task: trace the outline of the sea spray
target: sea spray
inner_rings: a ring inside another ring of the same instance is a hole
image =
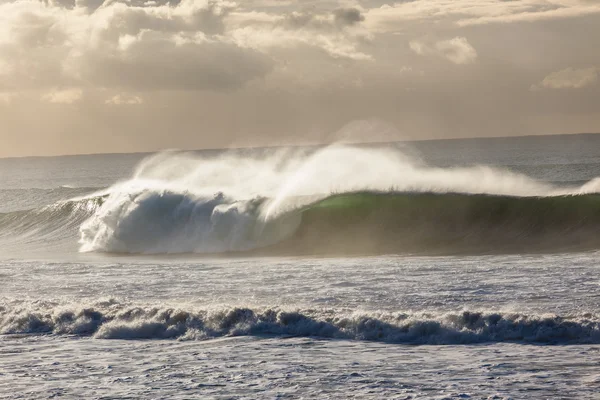
[[[400,253],[432,254],[590,250],[600,247],[595,239],[600,217],[597,178],[578,187],[560,188],[512,172],[485,166],[453,168],[432,168],[392,147],[332,146],[317,150],[295,149],[233,152],[217,155],[176,152],[159,153],[142,160],[130,178],[106,188],[34,209],[0,213],[0,240],[6,249],[50,248],[58,246],[71,249],[79,235],[80,251],[123,253],[202,253],[247,252],[284,255],[305,254],[338,255]]]
[[[446,193],[488,194],[514,196],[544,196],[559,194],[557,189],[519,174],[482,166],[467,168],[430,168],[397,148],[387,147],[362,147],[334,145],[314,151],[286,149],[256,154],[235,152],[212,156],[201,156],[193,153],[165,152],[148,157],[139,164],[130,180],[118,183],[109,189],[107,200],[81,227],[81,251],[100,251],[132,253],[179,253],[184,252],[211,253],[252,250],[269,246],[288,239],[300,224],[301,210],[329,196],[331,192],[376,191]]]

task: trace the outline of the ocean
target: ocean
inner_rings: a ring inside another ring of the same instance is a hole
[[[600,135],[562,135],[307,147],[162,152],[155,154],[116,154],[0,159],[0,399],[64,398],[69,399],[309,398],[412,399],[599,399],[600,387],[600,193]]]

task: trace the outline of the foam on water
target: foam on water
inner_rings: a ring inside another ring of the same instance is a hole
[[[81,335],[107,339],[188,339],[201,340],[231,336],[264,335],[312,337],[420,344],[455,344],[515,341],[519,342],[577,344],[586,343],[600,344],[600,320],[597,315],[587,314],[567,316],[547,315],[529,315],[516,312],[465,311],[454,313],[355,312],[332,309],[284,309],[277,307],[252,308],[228,307],[204,309],[192,308],[172,308],[161,306],[123,304],[111,299],[87,305],[59,304],[45,302],[4,304],[0,308],[0,334],[13,334],[48,333],[58,335]]]

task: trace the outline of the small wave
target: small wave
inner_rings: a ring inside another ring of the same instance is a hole
[[[66,201],[70,199],[85,196],[100,190],[103,188],[85,187],[73,187],[62,186],[51,188],[25,188],[0,189],[0,212],[6,213],[16,211],[21,211],[39,208],[62,201]]]
[[[11,304],[0,306],[0,334],[45,334],[90,336],[100,339],[166,339],[201,340],[237,336],[258,336],[265,335],[310,337],[370,341],[393,343],[446,345],[491,342],[514,342],[556,344],[600,344],[600,320],[597,315],[587,314],[566,317],[553,315],[467,311],[451,313],[410,313],[354,312],[331,309],[287,310],[276,307],[253,308],[235,307],[204,309],[171,308],[162,306],[130,306],[111,300],[85,306],[31,303]]]

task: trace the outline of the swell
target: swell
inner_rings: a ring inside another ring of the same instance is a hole
[[[97,211],[105,200],[105,196],[101,195],[69,200],[62,200],[46,206],[32,209],[0,213],[0,242],[4,250],[21,248],[33,250],[32,246],[38,246],[51,247],[62,244],[70,244],[76,242],[81,224]]]
[[[314,204],[303,210],[301,223],[292,237],[265,251],[280,254],[372,254],[416,252],[449,254],[456,253],[477,253],[563,251],[593,250],[600,248],[600,240],[596,234],[600,229],[600,195],[595,194],[540,197],[521,197],[485,195],[418,193],[385,193],[363,192],[335,195]]]
[[[393,343],[447,345],[492,342],[513,342],[555,344],[600,344],[600,318],[592,314],[565,316],[508,312],[467,311],[444,313],[412,313],[354,312],[332,309],[287,310],[276,307],[251,308],[239,307],[229,307],[205,309],[189,308],[172,308],[161,306],[139,306],[122,304],[113,300],[109,300],[85,306],[48,303],[12,303],[0,305],[0,334],[43,334],[89,336],[100,339],[167,339],[204,340],[224,337],[273,335],[371,341]]]
[[[104,188],[61,186],[47,189],[39,188],[25,188],[0,189],[0,212],[5,213],[16,211],[30,210],[43,207],[47,205],[71,199],[88,195],[102,190]]]

